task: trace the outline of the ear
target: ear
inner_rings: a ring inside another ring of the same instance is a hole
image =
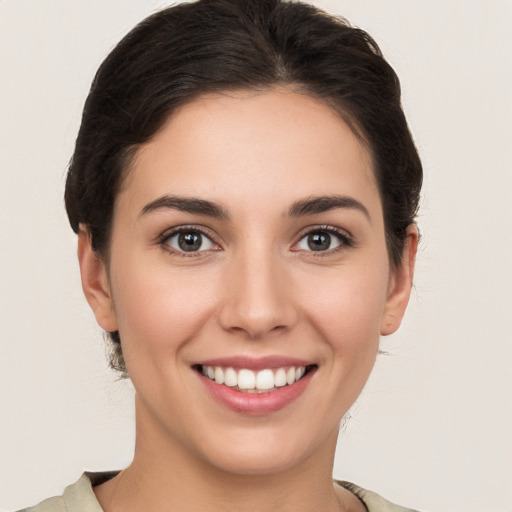
[[[412,288],[415,262],[418,244],[419,236],[418,230],[416,224],[410,224],[407,229],[405,242],[401,262],[392,272],[390,279],[388,294],[381,322],[381,335],[385,336],[393,333],[399,328],[407,306]]]
[[[114,307],[107,271],[105,264],[98,254],[92,248],[90,233],[85,226],[80,225],[78,236],[78,256],[81,275],[82,287],[86,298],[96,318],[97,323],[106,331],[112,332],[118,330]]]

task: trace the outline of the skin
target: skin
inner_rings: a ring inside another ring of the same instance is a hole
[[[317,100],[284,88],[260,92],[206,95],[176,111],[155,138],[140,149],[115,204],[109,267],[92,250],[86,228],[79,233],[79,257],[84,291],[100,326],[107,331],[120,330],[127,368],[136,390],[136,448],[133,463],[117,477],[94,489],[106,512],[138,510],[258,510],[262,511],[365,510],[357,498],[332,483],[332,465],[340,421],[361,392],[375,362],[380,336],[394,332],[399,326],[409,298],[418,236],[414,225],[408,228],[402,266],[391,268],[386,247],[382,206],[368,150],[334,111]],[[212,400],[191,365],[199,360],[236,355],[301,357],[318,365],[304,393],[286,407],[268,415],[245,415],[233,411]],[[165,195],[199,198],[220,205],[226,218],[162,207],[142,213],[146,206]],[[335,195],[355,200],[361,207],[336,207],[323,212],[289,215],[292,205],[310,198]],[[175,238],[163,238],[178,226],[200,227],[208,236],[197,253],[180,253]],[[327,227],[339,230],[345,239],[331,233],[331,249],[312,252],[307,243],[309,232]]]

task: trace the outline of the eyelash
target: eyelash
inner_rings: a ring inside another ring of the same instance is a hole
[[[188,226],[181,226],[166,232],[159,238],[158,243],[166,250],[181,257],[196,257],[204,255],[207,252],[217,251],[221,249],[219,245],[214,241],[212,236],[207,231],[200,227],[193,225]],[[345,231],[330,225],[325,225],[307,229],[302,233],[298,241],[293,246],[291,250],[294,252],[301,252],[302,250],[296,247],[308,237],[317,234],[326,234],[337,239],[339,243],[336,247],[318,251],[312,250],[303,251],[314,257],[321,257],[328,254],[333,254],[348,248],[356,246],[352,236]],[[214,248],[210,248],[196,251],[186,251],[171,247],[169,242],[172,238],[182,234],[191,234],[193,233],[199,234],[210,242]]]
[[[205,252],[217,251],[221,247],[213,241],[213,237],[205,230],[200,227],[193,225],[190,226],[180,226],[164,233],[158,241],[158,244],[162,246],[165,250],[173,254],[179,255],[181,257],[196,257],[204,255]],[[210,242],[215,248],[197,251],[186,251],[177,249],[170,246],[169,242],[172,238],[180,235],[181,234],[190,234],[193,233],[199,234]]]
[[[355,242],[351,235],[344,230],[330,225],[316,226],[318,227],[309,228],[304,232],[301,235],[298,242],[293,247],[297,247],[302,241],[307,239],[309,236],[317,234],[326,234],[337,239],[339,243],[336,247],[318,251],[310,250],[305,252],[310,253],[309,256],[318,257],[329,255],[331,255],[355,246]],[[298,252],[302,249],[291,249],[295,252]]]

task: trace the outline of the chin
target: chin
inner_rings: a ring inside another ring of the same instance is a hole
[[[224,472],[240,476],[249,475],[256,476],[275,475],[281,473],[288,472],[294,468],[299,468],[302,464],[326,450],[333,452],[336,444],[338,430],[337,425],[333,433],[321,441],[322,436],[290,436],[289,432],[283,433],[270,432],[265,430],[242,436],[237,439],[236,436],[230,436],[230,440],[223,443],[216,442],[214,450],[209,450],[205,446],[204,454],[209,465],[213,466]],[[311,438],[317,441],[311,444]]]
[[[300,460],[295,456],[284,454],[276,449],[271,453],[235,453],[231,452],[228,456],[217,458],[211,462],[217,469],[229,474],[241,476],[264,476],[273,475],[285,472],[300,464]]]

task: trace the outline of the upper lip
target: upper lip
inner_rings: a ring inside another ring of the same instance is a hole
[[[311,361],[298,358],[278,355],[271,355],[269,356],[258,357],[246,356],[235,356],[215,358],[196,362],[195,365],[207,366],[230,367],[241,369],[257,370],[297,366],[309,366],[315,364]]]

